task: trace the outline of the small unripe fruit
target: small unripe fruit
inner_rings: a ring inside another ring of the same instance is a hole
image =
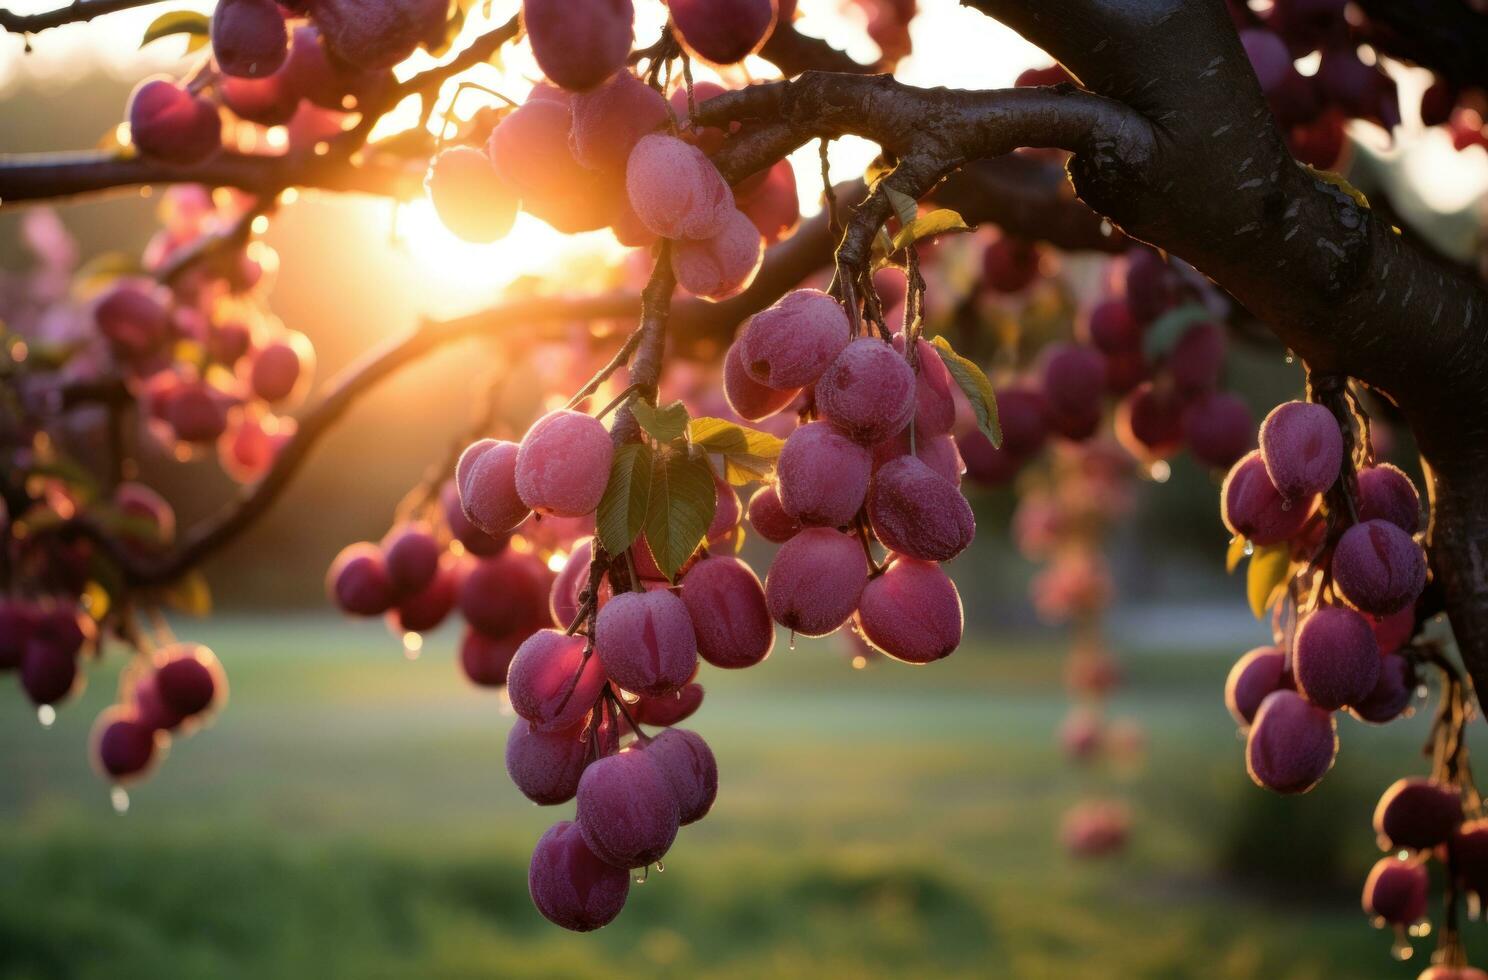
[[[608,676],[624,690],[651,696],[661,696],[676,690],[690,680],[697,667],[697,642],[692,623],[683,601],[668,590],[617,594],[599,612],[595,627],[595,650]]]
[[[1297,501],[1328,490],[1338,477],[1343,459],[1343,444],[1338,422],[1328,408],[1320,404],[1294,401],[1281,404],[1271,411],[1262,423],[1259,434],[1260,452],[1272,484],[1284,499]]]
[[[462,511],[471,522],[491,536],[510,533],[529,516],[530,510],[517,491],[516,474],[519,445],[506,441],[484,439],[470,445],[462,454],[456,469],[456,478]]]
[[[856,620],[866,640],[877,649],[903,662],[915,664],[929,663],[949,655],[959,646],[964,628],[962,604],[954,583],[936,564],[898,556],[885,573],[869,581],[862,594]]]
[[[866,498],[873,460],[868,449],[849,438],[824,420],[800,426],[787,438],[777,464],[778,494],[783,511],[804,525],[838,527],[851,522]]]
[[[725,357],[723,373],[723,390],[730,408],[742,419],[753,422],[773,416],[791,404],[798,396],[799,390],[794,388],[782,389],[771,388],[754,380],[746,370],[742,357],[741,341],[736,340],[729,348]]]
[[[709,664],[726,669],[754,666],[769,656],[774,644],[775,634],[761,583],[749,565],[739,559],[727,556],[713,556],[700,561],[688,571],[683,581],[681,596],[695,632],[698,652]]]
[[[574,730],[550,732],[540,731],[524,719],[518,719],[510,730],[505,749],[506,770],[513,783],[524,796],[540,805],[554,805],[566,802],[574,797],[591,751],[591,744],[586,740],[584,726]]]
[[[555,924],[572,931],[585,932],[597,929],[611,922],[623,908],[630,885],[630,871],[606,864],[594,855],[585,842],[577,824],[570,821],[561,821],[548,830],[539,841],[533,853],[528,876],[530,895],[535,906],[544,917]]]
[[[460,666],[467,679],[478,686],[489,687],[500,687],[505,685],[509,666],[524,636],[520,633],[491,637],[472,627],[467,627],[462,637],[459,649]]]
[[[1421,510],[1419,494],[1409,477],[1397,467],[1386,462],[1358,471],[1357,506],[1359,521],[1383,520],[1395,525],[1409,534],[1414,534],[1420,527]]]
[[[381,548],[393,588],[400,595],[410,595],[425,589],[433,579],[438,569],[442,550],[428,526],[420,522],[412,522],[393,526],[383,538]]]
[[[592,417],[576,411],[562,409],[547,414],[534,423],[522,440],[516,461],[515,480],[519,496],[526,505],[539,513],[567,517],[579,517],[591,513],[597,508],[608,482],[614,450],[609,434],[602,423]]]
[[[597,761],[584,770],[577,792],[577,822],[590,849],[602,860],[619,868],[638,868],[660,860],[674,841],[680,822],[679,801],[665,774],[645,751],[632,749]]]
[[[221,148],[221,120],[216,105],[166,79],[156,78],[141,82],[130,96],[127,113],[132,141],[142,154],[169,164],[188,166],[202,162]]]
[[[431,44],[442,40],[449,6],[444,0],[312,0],[312,11],[315,21],[331,51],[344,62],[357,68],[370,70],[391,68],[409,56],[420,43]]]
[[[99,774],[119,784],[145,775],[156,754],[157,742],[156,731],[129,712],[118,707],[111,707],[100,714],[95,724],[92,739],[92,761]]]
[[[1307,615],[1297,630],[1294,646],[1292,668],[1299,691],[1312,703],[1328,710],[1335,710],[1367,698],[1379,680],[1380,654],[1372,630],[1362,616],[1350,609],[1324,606]]]
[[[494,242],[509,233],[514,223],[519,203],[516,191],[501,178],[492,164],[489,155],[473,147],[461,146],[444,150],[432,160],[425,178],[425,189],[442,224],[463,241],[478,243]]]
[[[949,561],[969,545],[975,533],[975,518],[969,504],[956,486],[943,478],[917,457],[901,456],[887,463],[873,476],[867,500],[867,513],[875,534],[884,545],[895,552],[926,561]]]
[[[630,712],[638,724],[665,727],[677,724],[693,715],[701,705],[704,695],[704,688],[699,684],[694,682],[686,685],[675,693],[657,698],[642,696],[631,707]]]
[[[596,655],[584,659],[585,640],[581,637],[568,636],[556,629],[542,629],[522,643],[512,661],[507,676],[508,695],[515,712],[545,732],[574,728],[589,713],[608,679]]]
[[[1415,696],[1417,680],[1412,662],[1398,653],[1385,653],[1381,659],[1380,677],[1371,693],[1367,697],[1350,707],[1349,712],[1356,718],[1367,723],[1382,724],[1393,720],[1402,714]]]
[[[222,0],[212,13],[210,31],[213,54],[219,68],[225,75],[248,78],[261,78],[275,73],[287,60],[289,36],[282,10],[273,0]]]
[[[1424,590],[1426,579],[1426,562],[1423,550],[1406,531],[1387,521],[1375,519],[1351,526],[1340,538],[1333,554],[1331,568],[1334,583],[1343,599],[1360,610],[1379,616],[1388,615],[1410,607]]]
[[[672,239],[708,239],[720,233],[736,210],[731,190],[715,166],[700,149],[671,135],[652,133],[641,138],[635,145],[626,164],[626,188],[630,204],[641,223],[655,234]]]
[[[798,534],[804,525],[786,512],[780,500],[776,486],[766,485],[758,489],[751,497],[748,508],[748,517],[751,525],[761,537],[774,543],[783,543]]]
[[[727,217],[718,233],[708,239],[676,241],[671,252],[671,265],[678,285],[694,295],[713,301],[725,299],[742,292],[753,279],[763,260],[764,243],[757,229],[747,216],[736,210]]]
[[[643,750],[663,774],[676,796],[678,803],[680,825],[685,826],[699,820],[707,814],[716,798],[718,778],[717,764],[713,754],[701,736],[690,730],[670,728],[658,734]]]
[[[359,542],[342,549],[330,567],[327,577],[327,590],[334,604],[345,613],[361,616],[380,615],[388,610],[397,598],[381,549],[369,542]]]
[[[817,407],[821,417],[863,445],[872,445],[897,434],[906,428],[914,416],[916,404],[916,377],[906,360],[889,344],[877,339],[865,337],[850,342],[827,368],[816,384],[815,393]]]
[[[1254,447],[1256,428],[1252,414],[1244,400],[1229,392],[1214,392],[1202,396],[1186,405],[1182,415],[1183,436],[1196,460],[1211,467],[1227,469]]]
[[[583,166],[593,170],[623,173],[635,144],[645,135],[668,123],[667,103],[661,94],[628,71],[620,71],[595,89],[574,96],[571,103],[573,121],[570,136],[570,145],[574,158]]]
[[[779,390],[797,389],[814,383],[849,343],[850,323],[841,305],[826,293],[812,289],[796,289],[751,319],[737,341],[745,368],[754,381]]]
[[[1257,785],[1281,793],[1303,793],[1314,787],[1332,766],[1337,750],[1336,724],[1330,712],[1309,703],[1292,690],[1278,690],[1267,696],[1256,713],[1247,739],[1246,752],[1248,774]]]
[[[689,51],[702,60],[719,65],[735,64],[758,50],[769,36],[775,24],[777,14],[775,0],[668,0],[671,18],[682,41]]]
[[[788,629],[806,636],[826,636],[845,623],[857,607],[867,580],[867,561],[860,543],[852,537],[828,528],[807,528],[782,545],[767,574],[765,586],[768,607],[774,620]]]
[[[1373,826],[1383,849],[1395,850],[1402,849],[1427,850],[1446,843],[1463,819],[1463,809],[1460,791],[1452,786],[1421,777],[1399,779],[1383,793],[1374,813]]]
[[[1222,519],[1231,532],[1249,539],[1256,546],[1266,546],[1284,541],[1299,532],[1313,511],[1309,501],[1286,501],[1270,481],[1259,451],[1252,451],[1233,466],[1226,477],[1221,491]]]
[[[1365,913],[1393,925],[1412,925],[1425,917],[1429,885],[1429,877],[1424,863],[1389,856],[1379,860],[1370,872],[1364,888],[1362,903]]]
[[[624,66],[632,44],[634,11],[631,0],[523,0],[522,15],[534,56],[547,78],[566,89],[579,92],[595,87]]]
[[[1273,646],[1254,648],[1237,661],[1228,675],[1225,692],[1226,705],[1238,724],[1243,727],[1251,724],[1262,701],[1273,692],[1291,686],[1287,675],[1285,651]]]

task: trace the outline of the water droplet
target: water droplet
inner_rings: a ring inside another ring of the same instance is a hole
[[[1243,550],[1243,554],[1248,557],[1252,556],[1254,553],[1254,545],[1250,540],[1246,540]]]
[[[648,879],[650,869],[648,865],[642,869],[640,874],[634,879],[635,884],[640,885],[644,885]]]
[[[1158,460],[1151,465],[1149,469],[1149,475],[1154,482],[1161,484],[1167,482],[1171,475],[1171,468],[1168,462],[1164,460]]]
[[[1398,961],[1405,961],[1411,958],[1414,952],[1404,927],[1397,925],[1395,939],[1391,948],[1391,956]]]
[[[1288,349],[1285,354],[1285,363],[1290,364],[1295,363],[1295,355],[1292,350]]]
[[[1424,920],[1411,926],[1409,930],[1409,935],[1418,938],[1423,938],[1429,936],[1433,930],[1430,922]]]
[[[865,657],[861,655],[855,655],[851,662],[853,669],[860,670],[865,668],[867,664],[867,661]]]
[[[655,867],[658,873],[664,873],[665,869],[663,862],[659,860],[655,862]]]
[[[423,640],[422,635],[416,632],[410,631],[404,633],[402,638],[405,657],[411,661],[417,660],[423,645]]]
[[[40,705],[37,710],[37,716],[39,722],[43,728],[51,728],[55,722],[56,718],[56,713],[55,708],[51,705]]]
[[[794,630],[792,630],[789,638],[788,649],[793,652],[796,650],[796,635]]]
[[[128,812],[130,805],[130,799],[126,790],[120,786],[114,786],[111,790],[110,795],[111,803],[113,808],[116,813],[122,816]]]

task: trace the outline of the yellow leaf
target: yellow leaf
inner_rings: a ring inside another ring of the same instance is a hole
[[[1288,548],[1284,545],[1273,545],[1255,549],[1251,557],[1247,575],[1247,597],[1253,613],[1257,619],[1263,619],[1268,608],[1273,604],[1278,590],[1286,581],[1291,563]]]
[[[1246,539],[1240,535],[1235,535],[1230,542],[1226,557],[1226,573],[1233,573],[1246,553]]]
[[[960,214],[951,209],[938,209],[917,217],[900,229],[893,239],[893,251],[898,251],[917,241],[947,233],[970,230]]]

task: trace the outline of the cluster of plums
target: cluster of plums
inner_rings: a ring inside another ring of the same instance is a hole
[[[1324,404],[1294,401],[1276,407],[1260,426],[1260,447],[1233,466],[1222,488],[1222,516],[1227,527],[1254,547],[1285,546],[1302,565],[1323,571],[1326,585],[1317,604],[1302,604],[1288,645],[1253,649],[1234,666],[1227,685],[1226,700],[1238,723],[1249,728],[1246,753],[1249,773],[1259,785],[1285,793],[1306,792],[1331,768],[1337,745],[1333,712],[1345,709],[1362,721],[1383,724],[1406,710],[1417,686],[1411,662],[1401,651],[1415,633],[1415,603],[1427,582],[1425,551],[1414,536],[1421,524],[1421,500],[1408,476],[1390,464],[1367,466],[1345,479],[1345,448],[1338,420]],[[1353,501],[1352,514],[1319,509],[1320,497],[1332,489]]]
[[[94,767],[102,777],[115,784],[124,784],[147,776],[169,748],[171,737],[193,734],[226,704],[227,680],[220,663],[208,648],[195,643],[176,643],[157,649],[143,662],[131,668],[132,684],[120,704],[105,709],[95,722],[91,747]]]

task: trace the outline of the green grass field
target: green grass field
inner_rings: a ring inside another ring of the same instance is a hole
[[[571,936],[541,920],[526,897],[525,867],[532,842],[572,806],[545,811],[527,804],[506,780],[501,754],[509,721],[496,695],[467,688],[452,663],[453,634],[436,635],[414,664],[378,626],[279,615],[184,624],[223,658],[232,680],[232,703],[213,728],[178,743],[154,780],[133,790],[129,814],[116,816],[85,758],[86,731],[114,688],[116,663],[95,671],[87,694],[46,731],[7,682],[0,701],[0,976],[11,977],[772,977],[1140,977],[1291,978],[1414,977],[1421,965],[1392,962],[1389,935],[1372,930],[1357,909],[1358,888],[1375,855],[1368,821],[1377,795],[1395,775],[1418,770],[1423,716],[1376,731],[1344,721],[1342,758],[1321,789],[1302,799],[1275,799],[1249,785],[1235,733],[1220,704],[1226,655],[1133,655],[1117,713],[1140,717],[1150,734],[1146,762],[1133,773],[1075,769],[1060,758],[1052,734],[1064,710],[1056,640],[969,644],[948,662],[921,670],[890,664],[854,672],[826,641],[805,642],[747,673],[705,673],[708,697],[692,725],[707,736],[719,760],[722,788],[711,816],[683,832],[659,876],[636,888],[617,923],[591,936]],[[1093,863],[1068,858],[1054,840],[1060,815],[1087,788],[1128,800],[1137,819],[1132,845],[1121,857]]]

